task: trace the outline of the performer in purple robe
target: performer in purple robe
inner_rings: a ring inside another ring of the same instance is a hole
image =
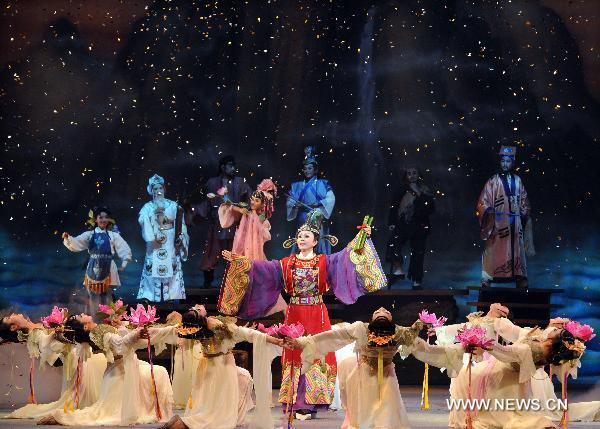
[[[528,288],[526,257],[526,253],[530,256],[535,254],[531,237],[531,220],[530,215],[531,209],[527,193],[520,177],[513,173],[513,169],[515,161],[516,147],[502,146],[499,154],[501,158],[500,162],[501,172],[489,179],[481,193],[477,207],[477,214],[481,229],[481,237],[485,242],[485,247],[482,258],[482,287],[488,287],[493,282],[516,282],[518,288]]]
[[[362,295],[385,287],[387,282],[375,249],[371,241],[359,236],[365,234],[370,235],[370,226],[363,225],[365,233],[361,233],[341,251],[328,255],[316,253],[315,249],[320,238],[328,240],[334,246],[338,240],[331,236],[320,237],[320,223],[322,216],[318,210],[308,214],[307,223],[299,228],[296,237],[285,242],[284,247],[289,248],[295,244],[300,251],[280,260],[268,261],[253,261],[226,251],[222,255],[231,262],[224,280],[218,306],[220,312],[229,315],[236,315],[240,318],[251,320],[264,317],[277,302],[280,293],[284,291],[291,296],[285,319],[286,324],[301,323],[308,334],[313,335],[331,329],[327,308],[323,302],[323,294],[330,288],[338,300],[345,304],[353,304]],[[336,374],[335,353],[328,353],[323,362],[317,359],[305,374],[300,374],[301,365],[300,352],[287,350],[282,357],[283,375],[279,401],[293,406],[298,418],[309,419],[319,406],[326,406],[332,403]]]
[[[199,205],[190,207],[191,211],[187,216],[188,222],[195,222],[200,219],[208,220],[208,232],[207,239],[200,264],[200,267],[204,274],[204,288],[210,288],[214,277],[214,271],[217,265],[222,250],[228,250],[232,248],[235,232],[239,221],[226,228],[221,227],[218,215],[218,209],[225,201],[248,204],[252,191],[245,178],[235,175],[236,167],[234,156],[225,156],[219,160],[219,175],[208,179],[205,186],[206,194],[208,198]]]

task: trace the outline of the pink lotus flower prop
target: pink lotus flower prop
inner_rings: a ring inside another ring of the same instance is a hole
[[[127,309],[122,300],[120,299],[115,302],[112,302],[108,305],[99,304],[97,315],[98,318],[102,319],[102,322],[106,324],[110,324],[114,322],[122,320]]]
[[[135,310],[132,308],[130,308],[130,315],[125,314],[123,317],[133,325],[137,327],[143,327],[148,324],[152,323],[159,319],[156,315],[156,307],[148,305],[146,310],[142,304],[138,304]]]
[[[494,339],[487,339],[486,336],[487,333],[485,329],[479,326],[474,326],[472,327],[466,327],[458,331],[458,333],[455,338],[455,341],[461,343],[465,347],[470,346],[479,347],[485,349],[489,349],[494,343]]]
[[[50,315],[42,318],[41,319],[43,326],[47,328],[55,328],[63,324],[66,320],[68,316],[68,310],[65,308],[61,308],[54,306],[52,311]]]
[[[443,316],[442,316],[438,318],[435,313],[430,313],[426,310],[422,310],[419,314],[419,319],[425,323],[431,325],[432,328],[435,328],[443,326],[447,320],[447,318]]]
[[[265,327],[263,324],[259,324],[257,327],[260,331],[264,332],[271,336],[283,336],[293,338],[297,338],[303,335],[305,331],[304,326],[300,323],[288,325],[282,324],[275,324],[269,327]]]
[[[295,338],[302,336],[305,331],[304,327],[301,323],[297,322],[299,323],[288,325],[282,325],[279,330],[279,334],[286,337]]]
[[[269,326],[271,327],[265,327],[262,323],[258,323],[257,329],[271,336],[276,336],[279,330],[280,324],[276,324]]]
[[[578,322],[574,321],[570,321],[565,325],[565,329],[571,333],[574,337],[586,342],[589,341],[595,337],[594,330],[591,326],[586,324],[582,325]]]

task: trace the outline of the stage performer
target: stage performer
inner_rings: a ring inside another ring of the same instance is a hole
[[[204,275],[204,288],[210,288],[214,279],[214,271],[218,263],[221,250],[231,250],[236,229],[238,223],[234,222],[228,227],[221,226],[218,214],[219,208],[225,201],[247,207],[252,191],[245,178],[236,175],[236,162],[233,156],[223,156],[219,161],[219,170],[218,175],[207,180],[205,187],[207,199],[197,206],[190,206],[186,219],[189,226],[203,219],[208,221],[208,230],[207,239],[200,264],[200,268]]]
[[[187,337],[179,336],[177,343],[177,347],[174,354],[172,374],[172,383],[174,408],[179,409],[184,409],[188,406],[194,375],[197,369],[202,351],[199,343]],[[167,323],[181,325],[181,314],[173,310],[166,318]],[[202,305],[197,304],[189,310],[197,309],[201,314],[206,315],[206,311]]]
[[[128,329],[123,327],[119,329],[107,324],[98,325],[86,314],[70,316],[65,325],[65,332],[72,332],[72,339],[77,343],[87,343],[101,350],[105,355],[109,365],[103,377],[98,400],[87,408],[72,410],[56,410],[40,420],[37,424],[48,425],[58,424],[72,426],[126,426],[151,423],[168,420],[172,415],[173,396],[168,373],[164,367],[155,365],[153,369],[156,391],[152,380],[150,364],[139,360],[134,352],[138,349],[145,349],[148,345],[148,336],[155,349],[155,354],[159,354],[167,343],[173,344],[176,340],[175,326]]]
[[[413,289],[420,289],[423,278],[423,268],[427,236],[430,232],[430,225],[429,216],[435,211],[433,195],[429,187],[424,184],[418,168],[410,165],[405,171],[400,190],[396,194],[390,209],[389,220],[389,228],[392,233],[388,246],[387,259],[392,265],[392,275],[404,278],[402,249],[408,241],[410,248],[410,261],[408,271],[408,277],[412,282]]]
[[[452,381],[450,389],[450,399],[456,401],[465,401],[470,398],[481,399],[520,401],[535,398],[532,393],[533,382],[540,368],[549,365],[559,370],[564,377],[579,365],[579,360],[585,348],[582,341],[578,340],[568,330],[560,329],[544,332],[536,328],[511,345],[502,345],[496,342],[485,352],[481,349],[468,346],[464,349],[476,356],[483,356],[483,360],[471,365],[464,365],[457,375],[450,371],[448,376],[456,376]],[[449,417],[449,426],[456,428],[468,428],[467,421],[471,419],[473,428],[500,429],[525,429],[554,428],[555,426],[545,410],[522,410],[517,407],[501,410],[496,407],[484,408],[469,412],[459,406],[451,410]],[[437,367],[452,368],[462,365],[462,358],[458,359],[455,353],[439,355],[434,359],[427,348],[411,353],[418,359]],[[439,345],[434,347],[455,349],[456,344],[449,346]]]
[[[469,315],[469,325],[477,325],[485,328],[490,338],[496,338],[501,337],[505,342],[517,343],[533,335],[543,338],[549,338],[561,331],[571,320],[563,318],[552,318],[545,329],[520,327],[516,325],[506,317],[509,312],[509,308],[496,303],[490,306],[490,310],[485,316],[475,313]],[[566,364],[552,367],[549,375],[541,366],[532,377],[530,385],[533,398],[539,399],[544,415],[553,420],[561,420],[562,412],[556,408],[548,409],[547,404],[557,404],[557,399],[552,381],[552,375],[556,376],[560,383],[565,383],[565,375],[576,379],[579,362],[577,365]],[[570,403],[568,415],[569,421],[600,421],[600,401]],[[468,324],[458,324],[436,328],[439,343],[451,343],[459,329]],[[474,365],[491,368],[494,364],[494,358],[487,355],[483,362],[478,362]],[[451,410],[450,417],[451,421],[459,421],[463,416],[457,416],[456,410]],[[588,337],[591,339],[594,335],[592,330]],[[452,382],[450,390],[454,390]]]
[[[521,178],[513,172],[517,147],[507,146],[502,146],[500,152],[500,172],[488,180],[481,193],[477,207],[477,214],[480,224],[481,237],[485,242],[485,247],[482,258],[482,287],[489,287],[492,282],[516,282],[518,288],[528,288],[526,254],[534,255],[532,236],[531,211],[529,199]]]
[[[305,180],[292,183],[290,191],[287,201],[287,220],[290,221],[296,220],[298,226],[303,225],[306,221],[308,213],[314,210],[318,210],[322,214],[325,219],[329,220],[333,213],[335,202],[335,196],[331,185],[328,180],[322,179],[318,177],[318,164],[313,146],[308,146],[305,150],[305,157],[303,163],[303,172]],[[317,247],[316,252],[322,254],[331,254],[331,244],[325,238],[329,233],[329,229],[326,222],[321,222],[320,239]],[[293,252],[299,251],[295,246]]]
[[[327,308],[323,302],[323,294],[331,288],[337,299],[346,304],[354,303],[363,294],[383,288],[387,282],[374,246],[366,237],[370,235],[372,229],[366,225],[361,226],[362,232],[342,251],[329,255],[319,254],[314,251],[320,238],[328,240],[335,246],[337,239],[331,236],[320,237],[321,211],[314,211],[307,218],[307,222],[298,229],[296,238],[286,240],[283,247],[290,248],[295,241],[300,252],[278,261],[253,261],[224,250],[223,257],[231,263],[223,284],[219,301],[219,312],[230,315],[237,315],[241,318],[250,320],[263,317],[276,303],[282,289],[291,296],[285,319],[286,324],[302,323],[309,334],[316,334],[331,329]],[[282,366],[283,373],[279,401],[293,406],[298,418],[309,419],[319,406],[325,408],[332,402],[336,375],[335,353],[328,353],[324,361],[316,361],[305,374],[300,375],[300,352],[284,351]]]
[[[409,428],[408,416],[402,399],[393,361],[394,354],[406,350],[410,350],[424,324],[418,320],[410,327],[404,327],[393,324],[391,312],[382,307],[374,312],[369,323],[359,321],[351,324],[345,323],[337,325],[335,329],[315,335],[302,337],[295,340],[286,338],[284,346],[302,350],[303,372],[307,371],[316,359],[321,359],[327,354],[355,342],[354,351],[358,354],[348,357],[339,363],[340,393],[342,404],[347,413],[342,428],[364,428],[405,429]],[[464,352],[460,349],[461,357]]]
[[[102,353],[94,353],[88,344],[76,344],[66,339],[62,324],[50,329],[37,327],[25,335],[27,346],[31,359],[40,359],[40,369],[47,365],[52,367],[58,359],[62,362],[62,376],[61,393],[58,400],[46,404],[30,403],[10,413],[6,418],[21,419],[30,419],[39,418],[56,410],[84,408],[94,403],[98,397],[102,378],[107,365],[106,359]],[[29,323],[22,315],[12,314],[8,319],[9,325],[17,329],[26,329]],[[55,307],[52,315],[61,310]]]
[[[138,221],[141,227],[142,236],[146,244],[146,252],[137,299],[155,302],[184,299],[186,298],[182,268],[182,262],[187,260],[189,241],[186,225],[183,221],[183,209],[174,201],[165,198],[165,183],[162,177],[156,174],[149,179],[147,191],[152,197],[152,201],[147,202],[142,208],[139,213]]]
[[[236,205],[229,201],[224,202],[219,208],[219,217],[222,228],[227,228],[234,224],[239,222],[234,238],[232,252],[237,255],[247,257],[252,261],[265,261],[264,244],[271,239],[269,220],[274,212],[274,199],[277,193],[277,188],[271,179],[264,179],[258,186],[256,191],[250,197],[250,209]],[[286,309],[287,305],[280,294],[277,304],[265,315],[272,314]]]
[[[255,380],[256,407],[253,418],[249,425],[250,428],[272,429],[274,426],[270,408],[271,386],[268,382],[270,380],[271,362],[275,356],[280,355],[283,341],[256,330],[236,325],[235,318],[206,316],[206,310],[201,306],[187,312],[181,317],[182,325],[178,330],[180,337],[200,341],[202,351],[196,371],[193,377],[191,395],[183,417],[176,415],[161,429],[214,429],[233,429],[243,424],[247,413],[254,405],[251,397],[253,381],[248,371],[235,365],[235,361],[231,351],[236,343],[244,341],[253,343],[253,373]]]
[[[108,208],[104,207],[95,207],[90,213],[90,219],[86,222],[92,229],[81,234],[76,237],[72,237],[66,232],[62,233],[63,243],[72,252],[88,251],[89,257],[83,283],[88,293],[89,298],[86,311],[91,312],[98,308],[99,304],[108,304],[112,299],[112,289],[121,285],[118,273],[123,271],[132,258],[132,253],[129,246],[119,233],[113,230],[115,223]],[[118,269],[115,260],[115,256],[121,259],[121,264]]]

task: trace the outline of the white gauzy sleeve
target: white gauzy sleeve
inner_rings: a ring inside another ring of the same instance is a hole
[[[148,205],[145,205],[140,211],[138,219],[138,223],[140,224],[141,228],[142,236],[145,242],[151,242],[155,240],[155,234],[152,228],[151,214]]]
[[[460,344],[442,345],[432,345],[420,338],[416,338],[413,343],[411,350],[411,352],[416,359],[439,368],[445,368],[449,377],[453,378],[457,376],[463,365],[463,358],[464,352],[463,348]]]
[[[132,259],[132,252],[130,247],[120,234],[114,233],[112,237],[114,245],[115,251],[121,260],[121,266],[124,268]]]
[[[177,325],[173,325],[171,326],[161,327],[157,327],[149,328],[148,331],[150,339],[150,343],[154,346],[155,354],[158,355],[165,349],[167,344],[171,344],[175,345],[178,341],[178,337],[176,331]]]
[[[505,340],[509,342],[515,342],[526,333],[531,330],[527,328],[522,328],[514,324],[508,319],[503,317],[504,318],[496,318],[494,321],[494,328],[495,332]]]
[[[63,239],[63,243],[67,249],[74,252],[78,252],[89,249],[89,241],[93,234],[93,231],[85,231],[85,232],[75,237],[68,236],[67,238]]]
[[[271,364],[274,358],[282,354],[282,348],[274,344],[266,343],[267,335],[259,331],[239,326],[230,326],[234,334],[235,341],[245,341],[253,343],[253,375],[254,387],[256,398],[256,406],[248,425],[249,429],[270,429],[274,428],[274,422],[270,408],[272,383]]]
[[[466,324],[464,323],[459,324],[447,325],[435,328],[436,338],[436,344],[441,345],[453,344],[455,342],[455,338],[459,330],[463,328]]]
[[[532,351],[529,345],[521,343],[518,343],[505,346],[496,343],[489,352],[493,356],[501,362],[510,363],[517,363],[519,366],[519,383],[524,383],[530,380],[537,369],[533,361]]]
[[[302,371],[307,372],[309,367],[312,365],[315,359],[323,359],[327,353],[335,351],[343,347],[356,341],[361,332],[365,333],[364,322],[355,322],[351,324],[346,324],[336,329],[324,332],[311,336],[299,337],[298,341],[301,345],[303,349],[302,354]]]

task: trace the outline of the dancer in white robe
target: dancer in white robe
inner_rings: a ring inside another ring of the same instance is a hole
[[[254,415],[248,427],[269,429],[274,427],[270,409],[271,386],[269,382],[270,378],[271,362],[281,351],[282,340],[271,337],[259,331],[235,325],[235,318],[221,317],[206,317],[201,314],[202,310],[192,309],[183,315],[183,328],[179,330],[181,336],[200,340],[202,350],[193,383],[190,402],[183,416],[176,415],[161,428],[220,429],[232,429],[245,423],[247,412],[254,407],[251,396],[253,382],[248,372],[237,367],[231,351],[237,342],[247,341],[253,343],[253,371],[256,382],[254,386],[257,404]]]
[[[409,347],[413,344],[423,326],[423,322],[417,321],[411,328],[394,325],[389,311],[382,307],[374,312],[371,323],[357,322],[350,324],[343,324],[335,329],[295,340],[286,340],[286,347],[303,348],[302,359],[304,372],[317,359],[322,358],[326,353],[337,350],[355,341],[355,351],[359,356],[345,359],[339,370],[340,397],[342,405],[346,410],[346,418],[341,428],[354,429],[370,428],[387,429],[404,429],[409,428],[408,416],[401,395],[392,358],[398,352],[400,346]]]
[[[147,348],[147,337],[148,335],[157,355],[164,349],[166,343],[175,343],[175,326],[155,328],[126,330],[124,327],[118,330],[109,325],[96,325],[88,315],[72,316],[67,322],[68,327],[75,330],[75,340],[79,342],[92,342],[103,351],[109,364],[103,378],[98,400],[88,407],[72,411],[56,410],[38,422],[40,424],[57,424],[73,426],[98,426],[109,425],[122,426],[151,423],[168,420],[172,414],[173,395],[168,373],[164,367],[154,365],[154,376],[156,384],[156,398],[151,376],[151,369],[148,363],[138,360],[135,350]],[[162,414],[161,418],[157,418],[156,399]]]
[[[506,342],[515,343],[524,340],[533,334],[544,340],[560,331],[569,320],[561,318],[551,319],[547,327],[542,331],[516,325],[506,317],[510,309],[500,304],[496,303],[490,306],[490,310],[485,316],[475,313],[468,316],[469,322],[462,324],[448,325],[436,329],[438,344],[451,344],[459,329],[465,326],[475,325],[484,327],[488,332],[488,336],[496,340],[500,337]],[[532,376],[530,381],[531,391],[531,397],[538,399],[546,416],[555,421],[560,421],[563,413],[556,407],[547,408],[546,404],[556,404],[558,400],[551,377],[543,368],[539,368]],[[600,421],[600,400],[568,404],[568,415],[569,421]],[[560,383],[564,381],[565,370],[572,379],[577,379],[577,369],[582,364],[579,361],[552,367],[551,373],[556,376]],[[480,367],[491,371],[493,357],[489,354],[484,361],[475,363],[473,368]],[[450,413],[450,424],[458,425],[462,419],[462,415],[458,415],[453,409]],[[455,388],[451,385],[451,391]]]
[[[63,372],[61,392],[59,399],[47,404],[28,404],[10,413],[6,418],[24,419],[22,418],[35,419],[40,418],[56,410],[61,410],[73,408],[84,408],[91,405],[97,401],[104,372],[107,366],[106,357],[101,353],[93,353],[90,345],[86,343],[78,344],[68,344],[55,339],[49,342],[43,341],[39,342],[42,348],[39,353],[42,357],[40,365],[54,365],[56,358],[61,359]],[[77,373],[79,367],[79,376]]]
[[[453,381],[450,388],[450,400],[466,400],[470,397],[478,399],[490,399],[494,405],[496,400],[505,400],[518,401],[533,398],[531,391],[531,380],[538,368],[542,368],[546,365],[566,365],[565,368],[576,366],[585,346],[564,329],[546,335],[542,333],[529,335],[508,346],[495,343],[488,352],[493,357],[471,366],[471,394],[469,395],[469,375],[468,366],[464,366]],[[538,411],[516,410],[500,410],[495,408],[472,410],[473,429],[537,429],[554,427],[553,423],[543,410]],[[440,359],[443,355],[437,355],[439,359],[431,359],[435,354],[430,352],[434,348],[456,348],[457,344],[446,346],[430,346],[423,342],[422,349],[411,351],[416,358],[437,367],[453,368],[462,365],[462,355],[453,353],[446,355],[446,360]],[[449,426],[455,428],[466,428],[467,411],[458,407],[450,413]]]

